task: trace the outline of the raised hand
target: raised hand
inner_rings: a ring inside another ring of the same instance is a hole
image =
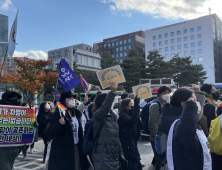
[[[118,86],[119,85],[115,82],[110,82],[110,88],[113,93],[116,93]]]

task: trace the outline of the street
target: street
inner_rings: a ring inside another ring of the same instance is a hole
[[[15,162],[15,166],[17,170],[44,170],[43,158],[43,149],[44,145],[42,140],[39,140],[39,141],[35,143],[35,148],[38,152],[33,154],[29,154],[29,148],[28,151],[28,156],[29,160],[24,162],[23,157],[22,153],[19,155]],[[153,156],[151,145],[149,141],[145,141],[141,142],[138,142],[138,146],[142,161],[145,165],[146,166],[142,169],[145,170],[151,170],[152,168],[150,167]]]

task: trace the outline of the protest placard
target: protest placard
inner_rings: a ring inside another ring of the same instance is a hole
[[[141,99],[145,99],[151,97],[152,95],[149,83],[145,84],[144,84],[132,87],[134,95],[139,97]]]
[[[123,74],[122,70],[118,64],[117,66],[115,66],[101,70],[102,71],[97,71],[96,73],[101,85],[103,89],[108,87],[111,85],[108,83],[113,82],[120,83],[125,82],[125,78]]]
[[[0,147],[19,146],[28,145],[32,144],[35,132],[35,128],[34,124],[35,120],[35,109],[33,108],[29,109],[31,108],[16,106],[4,105],[0,105]]]

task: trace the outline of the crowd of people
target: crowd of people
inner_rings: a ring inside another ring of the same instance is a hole
[[[210,153],[208,139],[211,128],[211,122],[221,115],[222,111],[222,106],[219,101],[219,95],[213,84],[205,84],[200,87],[196,85],[192,85],[192,87],[183,87],[178,89],[170,96],[171,90],[169,86],[163,86],[158,89],[158,97],[147,104],[149,108],[145,111],[148,116],[145,124],[141,118],[140,103],[140,97],[125,93],[121,95],[121,101],[114,106],[114,102],[118,85],[116,82],[110,82],[110,93],[102,93],[98,85],[93,88],[99,92],[89,99],[86,94],[83,103],[77,104],[75,95],[70,91],[62,92],[59,102],[68,109],[61,113],[55,103],[44,102],[38,107],[37,103],[33,102],[32,105],[36,110],[36,117],[35,128],[36,126],[35,136],[32,145],[26,146],[0,147],[0,170],[13,170],[14,162],[21,151],[24,157],[24,161],[28,160],[27,153],[29,146],[31,154],[37,151],[34,148],[34,142],[37,142],[39,137],[43,138],[44,146],[43,160],[48,170],[89,170],[93,169],[98,170],[141,170],[144,166],[141,160],[137,144],[145,125],[150,133],[149,137],[154,155],[152,162],[152,166],[153,170],[221,170],[222,166],[222,156],[215,153]],[[7,91],[2,96],[1,105],[9,105],[29,107],[28,103],[20,103],[21,95],[15,92]],[[118,114],[113,110],[116,106],[118,109]],[[85,151],[84,148],[89,148],[89,151]],[[90,134],[92,139],[90,141]]]

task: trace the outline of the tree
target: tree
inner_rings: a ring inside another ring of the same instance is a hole
[[[132,92],[132,87],[138,85],[140,79],[146,76],[145,68],[146,64],[146,62],[144,58],[142,58],[140,53],[136,50],[130,50],[130,51],[126,59],[124,59],[122,64],[121,65],[126,81],[123,85],[124,89],[128,92]]]
[[[38,60],[30,59],[26,57],[22,58],[24,59],[14,58],[17,67],[10,70],[9,74],[5,74],[4,76],[0,76],[0,81],[6,83],[14,85],[19,89],[21,90],[23,94],[25,99],[29,104],[31,107],[31,103],[37,93],[38,97],[41,94],[45,92],[46,86],[57,81],[58,75],[57,73],[51,72],[47,72],[44,70],[46,66],[51,64],[51,60]]]
[[[149,53],[147,57],[147,66],[148,66],[146,70],[147,74],[147,76],[146,77],[150,79],[163,78],[171,78],[172,74],[169,71],[170,66],[168,62],[164,61],[164,57],[160,55],[158,51],[149,51]]]
[[[171,66],[171,68],[170,72],[174,75],[173,79],[175,80],[173,81],[177,83],[177,86],[187,86],[193,84],[203,83],[204,80],[207,79],[206,74],[206,72],[201,64],[192,64],[192,62],[191,57],[185,57],[181,58],[177,56],[174,56],[169,62]]]
[[[110,52],[107,51],[105,52],[101,55],[101,65],[102,69],[108,68],[116,65],[117,63],[113,57],[111,56]]]

